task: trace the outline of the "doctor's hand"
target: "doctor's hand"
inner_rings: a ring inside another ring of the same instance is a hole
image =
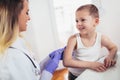
[[[53,73],[56,69],[58,67],[59,61],[63,58],[63,54],[65,47],[57,50],[56,50],[49,54],[50,59],[48,61],[45,67],[45,71],[46,70],[51,73],[53,74]]]
[[[56,58],[60,60],[64,59],[63,58],[63,54],[66,47],[62,48],[61,48],[54,51],[49,54],[49,56],[51,59]],[[56,57],[56,55],[57,55],[57,56]]]

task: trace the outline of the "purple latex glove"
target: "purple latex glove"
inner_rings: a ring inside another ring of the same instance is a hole
[[[53,73],[56,69],[58,67],[59,61],[60,60],[63,58],[63,54],[65,47],[63,48],[56,50],[49,54],[50,58],[50,59],[47,64],[46,63],[45,70],[46,70],[51,73],[53,74]]]
[[[63,58],[63,54],[66,47],[66,46],[63,48],[61,48],[54,51],[49,54],[49,56],[52,60],[54,57],[55,56],[59,54],[59,56],[58,56],[61,61]]]

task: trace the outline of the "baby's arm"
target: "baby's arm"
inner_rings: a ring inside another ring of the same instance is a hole
[[[106,67],[107,68],[115,65],[116,63],[115,59],[114,59],[116,55],[117,51],[117,47],[107,36],[103,35],[102,36],[101,42],[102,46],[103,46],[107,48],[109,52],[108,56],[105,58],[104,63]]]
[[[106,69],[104,65],[104,64],[97,62],[81,61],[77,60],[76,60],[72,58],[72,53],[76,46],[76,39],[75,35],[74,35],[70,37],[67,44],[66,48],[64,52],[63,62],[64,66],[68,67],[81,68],[87,68],[92,69],[98,71],[105,71]]]

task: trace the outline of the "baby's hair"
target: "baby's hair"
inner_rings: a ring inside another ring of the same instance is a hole
[[[76,11],[76,12],[82,10],[88,10],[91,16],[96,17],[94,18],[99,18],[99,13],[98,9],[95,5],[91,4],[85,4],[87,5],[80,6]]]

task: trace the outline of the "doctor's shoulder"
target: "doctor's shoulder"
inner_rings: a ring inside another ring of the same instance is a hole
[[[24,65],[26,68],[26,63],[27,65],[31,63],[29,59],[27,57],[24,53],[24,52],[21,51],[17,49],[11,48],[9,48],[5,51],[4,60],[7,64],[11,63],[12,64],[16,64],[16,68],[18,66]],[[32,65],[33,64],[31,64],[31,65]]]

